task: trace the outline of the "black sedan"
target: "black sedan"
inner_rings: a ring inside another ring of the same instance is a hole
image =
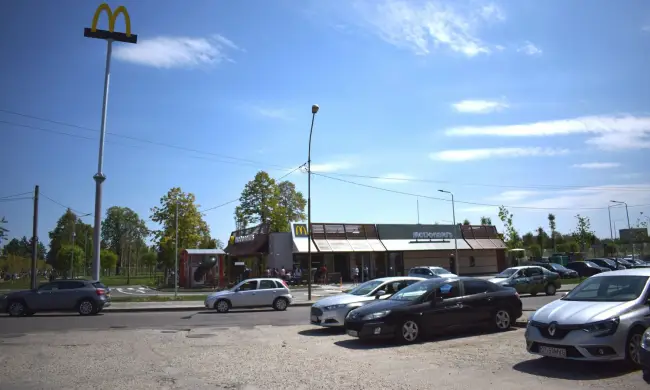
[[[567,268],[562,265],[557,263],[534,262],[529,265],[534,265],[542,267],[552,272],[558,273],[562,279],[567,279],[578,278],[579,276],[578,272]]]
[[[484,325],[488,325],[499,331],[508,330],[522,313],[522,303],[515,289],[508,287],[503,287],[481,279],[462,277],[450,279],[434,279],[418,282],[403,289],[388,299],[374,302],[351,311],[346,318],[345,323],[346,332],[350,335],[361,339],[376,338],[394,338],[401,342],[412,343],[425,336],[443,331]]]
[[[589,261],[574,261],[576,262],[571,262],[566,265],[566,267],[575,271],[579,273],[580,277],[589,277],[599,273],[604,272],[610,271],[610,269],[598,266],[598,265]]]

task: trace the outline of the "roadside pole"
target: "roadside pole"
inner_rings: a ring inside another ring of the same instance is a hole
[[[36,184],[34,192],[33,217],[33,231],[31,247],[32,251],[31,268],[31,288],[36,290],[37,286],[37,270],[38,248],[38,213],[39,191],[39,186]]]

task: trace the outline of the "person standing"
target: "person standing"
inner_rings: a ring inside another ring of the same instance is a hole
[[[359,278],[359,269],[357,265],[355,264],[352,270],[353,280],[353,282],[355,285],[358,284]]]

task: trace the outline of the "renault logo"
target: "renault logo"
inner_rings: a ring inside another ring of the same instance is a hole
[[[548,332],[550,336],[554,336],[556,332],[557,324],[555,323],[551,323],[548,328]]]
[[[96,10],[93,17],[91,27],[84,29],[84,37],[94,38],[131,43],[137,43],[137,34],[131,34],[131,25],[129,13],[124,6],[119,6],[113,12],[107,3],[102,3]],[[96,29],[101,14],[104,10],[108,17],[108,31]],[[125,23],[125,33],[114,31],[115,27],[115,21],[120,14],[123,15]]]

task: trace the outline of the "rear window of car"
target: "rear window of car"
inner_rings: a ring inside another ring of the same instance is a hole
[[[83,282],[69,281],[58,282],[59,288],[59,289],[66,290],[76,289],[85,287],[85,283]]]
[[[99,282],[96,282],[92,283],[93,287],[98,288],[105,289],[107,288],[103,283]]]

